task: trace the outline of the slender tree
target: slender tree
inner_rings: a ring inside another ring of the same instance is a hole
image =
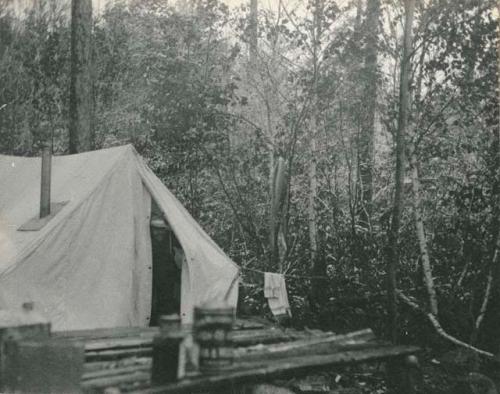
[[[272,263],[278,263],[278,269],[281,273],[283,270],[283,253],[280,253],[280,245],[282,249],[286,249],[286,244],[284,239],[285,235],[284,227],[285,223],[284,212],[286,200],[287,181],[286,168],[286,161],[281,157],[279,157],[276,162],[273,177],[273,187],[271,197],[270,222],[270,244]]]
[[[366,19],[364,32],[365,36],[365,51],[364,66],[362,78],[364,89],[364,104],[362,113],[360,143],[359,150],[359,167],[360,193],[361,219],[362,225],[369,225],[372,208],[373,184],[374,146],[376,104],[377,100],[378,70],[377,60],[378,54],[378,30],[380,14],[380,0],[367,0],[366,13]]]
[[[316,272],[318,260],[318,240],[316,204],[318,189],[317,179],[316,146],[316,140],[318,133],[319,122],[318,103],[318,90],[319,68],[320,45],[322,30],[322,21],[324,4],[324,0],[314,0],[314,9],[312,31],[312,66],[313,70],[312,91],[312,99],[310,127],[310,140],[309,183],[308,214],[309,233],[311,268]]]
[[[415,154],[410,155],[410,168],[412,184],[414,205],[414,215],[415,225],[420,251],[421,264],[426,288],[429,298],[429,305],[430,311],[434,316],[438,317],[438,306],[437,297],[435,289],[429,252],[428,243],[425,231],[422,208],[422,201],[420,189],[420,182],[417,159]]]
[[[387,264],[390,332],[391,339],[395,342],[397,341],[398,324],[397,303],[397,269],[399,261],[399,232],[404,200],[405,144],[405,135],[407,131],[408,119],[409,97],[409,84],[411,68],[412,38],[412,27],[415,4],[415,0],[405,0],[405,17],[404,34],[403,55],[401,63],[400,76],[400,87],[399,104],[398,125],[395,139],[396,151],[395,192],[392,214],[392,218],[388,236]]]
[[[94,146],[94,106],[92,60],[92,0],[72,0],[71,25],[71,68],[70,91],[69,118],[69,152],[73,153],[91,150]]]

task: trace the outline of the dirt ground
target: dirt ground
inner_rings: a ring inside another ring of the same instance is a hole
[[[452,354],[433,355],[424,353],[420,357],[420,369],[415,372],[415,384],[416,392],[421,394],[500,394],[500,364],[481,366],[481,373],[471,375],[471,366],[463,362],[461,358],[452,352]],[[384,363],[373,363],[369,365],[346,367],[342,369],[310,375],[302,379],[274,382],[282,386],[287,387],[298,393],[315,394],[323,393],[334,394],[384,394],[389,393],[386,382],[386,372]]]

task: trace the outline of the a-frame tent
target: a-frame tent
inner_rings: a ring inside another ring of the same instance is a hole
[[[185,258],[182,264],[180,310],[183,322],[192,323],[194,306],[213,301],[220,302],[224,300],[236,307],[238,266],[219,248],[175,197],[145,164],[142,159],[131,145],[65,156],[54,156],[52,160],[52,186],[51,191],[53,207],[60,209],[41,224],[38,220],[40,193],[40,158],[31,158],[0,155],[0,309],[17,309],[23,302],[34,301],[37,309],[51,321],[54,330],[84,329],[125,326],[148,326],[151,311],[152,263],[150,228],[152,199],[157,204],[184,251]]]

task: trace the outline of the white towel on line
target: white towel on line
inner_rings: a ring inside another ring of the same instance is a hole
[[[286,284],[285,279],[283,274],[265,272],[264,275],[264,296],[268,299],[268,303],[272,313],[276,316],[288,314],[291,317],[291,312],[286,288]]]

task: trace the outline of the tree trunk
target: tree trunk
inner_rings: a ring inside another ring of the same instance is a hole
[[[497,126],[494,132],[493,144],[494,148],[495,156],[495,164],[494,168],[496,169],[495,175],[496,184],[495,195],[497,207],[498,211],[496,217],[497,221],[496,225],[496,229],[500,232],[500,123],[497,117]],[[498,263],[493,267],[492,271],[493,275],[493,284],[496,289],[500,288],[500,262],[496,262]],[[500,58],[500,29],[497,28],[497,60],[498,75],[500,75],[500,61],[498,61]],[[497,14],[500,13],[500,0],[497,3]],[[497,78],[498,89],[500,89],[500,78]],[[498,102],[500,112],[500,99]],[[500,235],[496,238],[500,239]]]
[[[279,237],[283,238],[283,214],[285,203],[287,187],[286,166],[285,160],[283,158],[279,157],[273,172],[273,181],[271,200],[270,227],[269,231],[270,235],[271,253],[272,263],[277,263],[279,272],[283,272],[282,261],[283,256],[280,252],[280,244],[284,240]]]
[[[94,149],[94,108],[93,85],[92,58],[92,0],[72,0],[71,35],[71,68],[69,118],[69,149],[70,153],[75,153]]]
[[[250,0],[250,21],[249,25],[250,33],[249,42],[250,40],[249,50],[249,54],[251,59],[256,59],[257,54],[258,36],[258,0]]]
[[[315,158],[316,146],[316,141],[315,137],[317,124],[315,119],[316,115],[316,111],[314,111],[313,118],[311,122],[311,130],[312,134],[310,138],[310,152],[311,158],[309,164],[309,186],[308,209],[308,218],[309,232],[310,250],[311,268],[314,272],[318,253],[317,238],[317,223],[316,210],[317,188],[316,162]]]
[[[317,233],[317,221],[316,210],[317,190],[316,157],[316,140],[318,133],[318,105],[319,101],[318,96],[318,66],[319,61],[318,54],[321,35],[321,28],[323,8],[323,0],[315,0],[314,7],[312,34],[313,40],[312,46],[313,52],[312,64],[313,70],[312,92],[313,96],[310,126],[310,151],[309,174],[308,218],[309,232],[311,267],[313,272],[317,271],[316,265],[318,256]]]
[[[322,29],[324,6],[324,0],[315,0],[314,5],[312,36],[313,64],[312,106],[310,126],[310,137],[309,187],[308,214],[311,267],[312,275],[320,277],[326,274],[326,270],[323,259],[318,255],[318,229],[316,207],[318,189],[317,180],[317,138],[319,134],[320,121],[318,106],[320,102],[318,87],[319,75],[319,54],[322,35]],[[311,283],[311,290],[310,297],[312,302],[310,307],[314,308],[324,300],[322,296],[324,283],[318,279],[314,279]]]
[[[380,10],[380,0],[368,0],[366,11],[366,27],[364,33],[366,40],[364,67],[362,78],[364,89],[364,104],[362,114],[362,121],[359,151],[360,151],[359,159],[360,200],[361,213],[360,217],[361,225],[368,228],[369,227],[372,208],[373,185],[374,148],[375,126],[375,119],[377,96],[378,74],[377,58],[378,50],[378,29]]]
[[[405,155],[405,137],[408,121],[409,92],[408,90],[411,66],[412,38],[412,27],[415,4],[415,0],[405,0],[405,20],[404,35],[403,58],[401,63],[398,126],[396,133],[396,160],[395,183],[395,192],[391,224],[388,236],[387,265],[388,298],[389,304],[389,318],[390,336],[393,342],[397,342],[398,334],[397,291],[397,269],[399,262],[399,232],[404,200],[404,177]]]
[[[271,267],[276,260],[277,253],[276,255],[275,235],[276,219],[273,211],[275,203],[275,196],[274,192],[275,186],[276,173],[277,167],[276,169],[274,154],[274,150],[271,148],[268,154],[269,156],[269,179],[268,183],[269,191],[269,234],[270,256],[269,255],[270,263]]]
[[[475,344],[479,336],[480,329],[488,308],[488,305],[493,294],[497,291],[500,286],[500,124],[496,118],[491,120],[496,121],[497,125],[494,129],[491,139],[489,156],[489,176],[492,182],[492,192],[490,204],[492,208],[492,213],[491,230],[492,236],[491,257],[486,281],[486,285],[480,309],[476,318],[471,336],[471,343]],[[500,57],[500,44],[497,44],[497,50]]]
[[[410,159],[411,163],[411,173],[414,203],[414,214],[416,231],[420,249],[421,261],[424,279],[429,299],[430,312],[437,317],[438,315],[438,307],[437,298],[434,285],[428,249],[427,241],[425,233],[421,206],[420,185],[419,176],[418,172],[417,161],[413,154]]]

